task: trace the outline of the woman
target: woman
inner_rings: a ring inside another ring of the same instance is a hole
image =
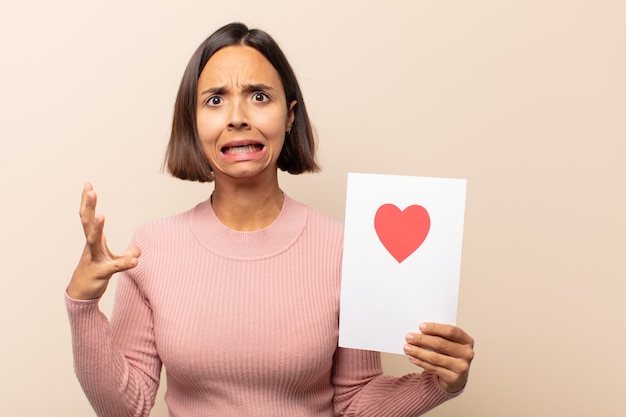
[[[312,131],[298,83],[283,53],[268,34],[236,23],[221,28],[200,45],[186,69],[176,101],[172,133],[166,156],[167,169],[178,178],[215,184],[211,198],[185,213],[138,228],[131,246],[118,256],[108,250],[103,233],[104,218],[95,214],[96,195],[89,183],[83,190],[80,214],[86,238],[84,251],[67,289],[66,301],[72,329],[76,374],[98,416],[148,416],[156,395],[162,364],[167,370],[166,402],[171,416],[334,416],[416,416],[458,394],[465,384],[473,354],[473,339],[456,326],[428,323],[407,337],[405,349],[411,361],[427,371],[398,378],[382,375],[379,353],[337,348],[342,224],[290,199],[279,189],[277,169],[295,174],[318,171]],[[114,311],[109,323],[97,306],[113,273],[120,272]]]

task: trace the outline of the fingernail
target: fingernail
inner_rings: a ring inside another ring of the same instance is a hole
[[[406,340],[409,341],[413,340],[414,338],[413,334],[411,333],[407,333],[407,335],[405,337]]]
[[[422,331],[426,330],[428,326],[427,325],[426,323],[422,323],[419,325],[419,329]]]
[[[405,353],[410,353],[411,351],[411,345],[410,347],[407,343],[406,345],[405,343],[404,348]]]

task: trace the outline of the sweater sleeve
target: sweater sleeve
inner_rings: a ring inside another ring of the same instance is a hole
[[[336,416],[363,416],[415,417],[424,413],[444,402],[459,395],[462,391],[455,393],[449,393],[441,387],[435,374],[426,371],[420,374],[409,374],[399,378],[382,374],[382,368],[379,352],[339,348],[336,353],[333,374],[334,397],[333,404],[334,411]]]
[[[114,309],[111,321],[100,311],[97,300],[82,301],[73,299],[65,295],[71,330],[75,373],[89,401],[99,417],[147,417],[154,404],[160,377],[161,362],[157,354],[154,338],[152,311],[136,282],[129,273],[120,273],[118,279],[118,283]]]

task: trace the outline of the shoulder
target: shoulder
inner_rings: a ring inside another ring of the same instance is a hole
[[[343,224],[341,221],[305,204],[292,199],[286,196],[286,205],[292,210],[296,210],[302,213],[306,216],[306,227],[308,231],[322,234],[329,238],[333,236],[340,238],[343,238]]]
[[[190,224],[193,214],[199,210],[202,210],[208,201],[203,201],[192,208],[183,212],[149,222],[143,224],[136,228],[133,239],[135,244],[141,246],[149,246],[151,242],[171,239],[175,236],[178,236],[186,231],[190,230]]]
[[[198,205],[184,212],[142,224],[135,229],[132,239],[132,244],[138,246],[141,251],[138,266],[128,271],[128,275],[138,281],[142,281],[144,276],[154,269],[162,267],[162,262],[178,257],[187,250],[193,246],[195,241],[191,229],[191,220],[193,213],[204,203],[199,203]]]

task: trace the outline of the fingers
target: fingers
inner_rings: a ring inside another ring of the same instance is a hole
[[[94,299],[102,295],[106,289],[109,280],[115,273],[134,268],[138,263],[138,257],[142,254],[138,246],[131,246],[119,255],[114,254],[109,250],[103,230],[105,221],[103,216],[95,213],[97,197],[90,183],[85,183],[81,197],[80,216],[86,240],[85,248],[67,289],[68,294],[74,299]]]
[[[466,363],[463,371],[460,371],[450,368],[448,364],[444,366],[436,365],[418,357],[408,356],[411,363],[424,369],[424,370],[433,372],[438,378],[440,385],[447,391],[451,393],[457,392],[464,388],[467,382],[469,371],[469,364]]]
[[[97,260],[93,259],[89,245],[85,245],[83,254],[72,276],[70,283],[67,288],[68,295],[72,298],[85,300],[98,298],[104,293],[112,276],[116,273],[121,272],[138,266],[138,258],[141,253],[140,249],[136,246],[132,246],[119,255],[111,255]]]
[[[121,271],[133,268],[138,265],[138,259],[141,254],[141,249],[137,246],[131,246],[125,251],[120,255],[115,258],[118,260],[120,269],[117,271]]]
[[[136,246],[131,246],[119,255],[108,252],[106,253],[98,252],[95,257],[90,245],[86,244],[77,269],[87,278],[94,279],[110,279],[113,274],[134,268],[138,265],[138,259],[141,254],[140,249]]]
[[[441,336],[449,340],[455,341],[459,343],[468,344],[473,344],[473,339],[465,332],[460,328],[456,326],[447,324],[435,323],[421,323],[420,326],[420,331],[424,334],[434,335]]]
[[[105,257],[110,257],[111,254],[106,244],[106,239],[103,232],[104,228],[105,218],[100,214],[96,214],[97,195],[94,191],[91,183],[85,183],[81,197],[81,204],[79,212],[84,233],[93,260],[96,260]]]
[[[457,374],[466,373],[473,358],[473,350],[464,346],[456,346],[453,344],[437,341],[430,343],[425,343],[419,340],[408,340],[403,349],[414,363],[425,368],[431,369],[436,368],[443,368]],[[445,346],[441,349],[434,348],[430,346]]]
[[[441,385],[450,392],[459,391],[465,384],[474,355],[474,339],[458,327],[450,325],[434,323],[426,323],[420,326],[421,333],[409,333],[406,337],[405,351],[411,362],[427,370],[433,371],[438,375]]]
[[[422,323],[420,326],[421,333],[408,333],[407,340],[411,339],[410,343],[430,350],[442,353],[446,355],[457,357],[462,357],[470,351],[473,351],[474,339],[460,328],[452,325],[436,323]]]
[[[93,186],[89,183],[85,183],[81,196],[81,203],[79,213],[85,236],[88,240],[94,229],[96,221],[96,214],[95,212],[97,200],[97,195],[93,190]]]

